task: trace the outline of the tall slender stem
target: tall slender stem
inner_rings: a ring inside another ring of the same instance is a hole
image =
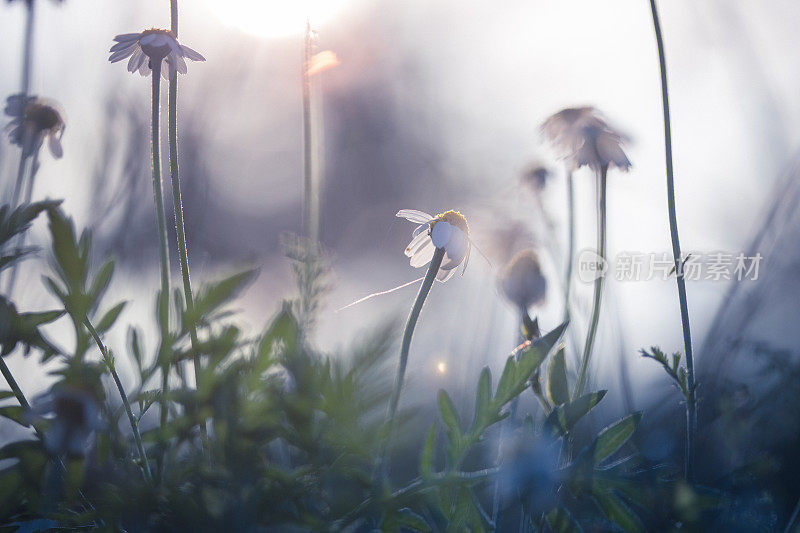
[[[187,314],[193,315],[194,304],[191,284],[184,218],[179,170],[177,132],[177,100],[178,92],[177,88],[178,80],[177,71],[174,67],[170,67],[168,97],[169,147],[171,184],[173,197],[173,203],[184,297]],[[196,386],[199,386],[202,367],[196,323],[192,320],[188,324],[193,353],[193,363]],[[178,0],[170,0],[171,30],[177,39],[178,33]],[[207,437],[207,429],[204,423],[199,426],[203,436]]]
[[[586,384],[587,374],[597,330],[601,305],[604,276],[602,272],[598,270],[594,285],[594,294],[590,322],[584,347],[578,379],[573,397],[574,400],[582,395]],[[606,197],[608,164],[604,164],[598,172],[597,193],[598,197],[597,210],[598,219],[597,224],[597,249],[598,261],[605,262],[606,232]]]
[[[26,5],[27,10],[26,15],[26,23],[24,40],[23,55],[21,90],[23,96],[28,96],[30,89],[32,66],[33,46],[33,38],[35,22],[35,0],[27,0]]]
[[[319,237],[319,208],[317,171],[314,160],[315,150],[312,113],[312,87],[311,76],[305,74],[311,60],[313,48],[313,35],[309,20],[307,20],[304,40],[302,74],[303,137],[303,158],[304,182],[302,220],[302,234],[313,242],[317,242]]]
[[[650,0],[654,29],[658,52],[660,69],[664,123],[667,192],[670,232],[674,259],[681,317],[687,368],[687,378],[690,397],[686,405],[687,411],[687,434],[685,474],[687,481],[692,481],[694,477],[695,438],[697,429],[697,405],[694,364],[687,299],[680,244],[678,232],[675,199],[672,151],[671,128],[666,65],[664,46],[657,8],[655,0]]]
[[[98,333],[87,317],[84,322],[88,330],[92,336],[102,355],[105,364],[112,376],[121,398],[132,429],[142,467],[145,477],[148,482],[152,481],[152,475],[147,456],[144,449],[142,440],[137,421],[133,414],[129,400],[114,365],[113,358],[107,348],[102,341]]]
[[[0,371],[9,385],[15,397],[24,410],[30,409],[30,405],[21,389],[12,374],[3,357],[0,357]]]
[[[152,155],[152,172],[154,199],[159,243],[161,283],[161,293],[158,300],[159,312],[159,321],[161,328],[161,339],[162,345],[159,351],[163,352],[164,348],[163,343],[169,338],[169,310],[170,288],[170,274],[165,213],[163,198],[163,187],[161,175],[160,148],[160,93],[161,61],[152,60],[152,119],[151,123],[152,133],[151,143]],[[169,367],[168,362],[162,361],[162,390],[161,413],[161,427],[166,423],[167,413],[166,395],[168,387]],[[164,354],[160,353],[161,359]]]
[[[391,436],[394,425],[408,360],[412,337],[422,308],[435,280],[445,254],[444,248],[436,248],[425,277],[421,285],[414,304],[408,317],[403,336],[397,373],[387,413],[387,430],[385,439],[378,457],[378,474],[382,476],[386,469],[388,446],[388,442]]]
[[[570,317],[570,300],[572,279],[574,252],[574,192],[573,173],[570,167],[568,168],[566,177],[567,185],[567,206],[568,226],[567,261],[564,285],[565,294],[564,303],[563,322],[569,321]]]

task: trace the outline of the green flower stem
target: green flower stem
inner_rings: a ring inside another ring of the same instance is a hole
[[[126,411],[133,433],[145,477],[148,482],[152,482],[152,475],[148,460],[143,445],[141,436],[136,419],[133,414],[129,400],[118,374],[115,369],[113,358],[101,339],[98,333],[87,317],[84,322],[88,330],[92,336],[102,355],[105,364],[111,374],[119,393]]]
[[[21,91],[23,95],[27,96],[30,90],[30,83],[32,68],[33,44],[33,38],[35,22],[35,0],[28,0],[26,3],[27,11],[23,53],[22,76]]]
[[[170,68],[169,77],[168,106],[170,169],[174,214],[175,218],[182,280],[186,310],[188,315],[193,316],[194,303],[190,277],[190,273],[185,228],[179,170],[177,132],[177,116],[178,74],[176,68]],[[202,363],[199,351],[199,343],[196,324],[193,320],[188,323],[192,349],[194,353],[193,358],[194,373],[196,386],[199,386]],[[178,5],[177,0],[170,0],[171,30],[177,39],[178,31]],[[207,437],[207,429],[204,423],[200,427],[203,437]]]
[[[304,193],[303,198],[302,221],[302,235],[316,244],[319,237],[319,182],[314,159],[315,153],[315,142],[313,132],[312,90],[311,77],[305,74],[311,60],[313,44],[312,33],[310,23],[307,19],[304,40],[302,75],[303,138]]]
[[[666,170],[669,222],[678,291],[687,369],[687,383],[690,395],[686,404],[687,416],[687,433],[685,474],[687,481],[692,481],[694,477],[694,466],[695,444],[697,425],[697,403],[693,354],[684,274],[681,262],[681,251],[678,232],[675,201],[671,133],[671,124],[668,91],[665,52],[657,8],[655,0],[650,0],[655,36],[658,50],[662,93],[662,101],[664,121]]]
[[[388,443],[394,424],[407,365],[411,342],[414,330],[423,306],[435,280],[445,254],[444,248],[436,248],[425,277],[420,288],[406,324],[402,341],[400,357],[396,378],[387,414],[387,432],[379,457],[379,473],[383,475],[387,461]]]
[[[168,390],[169,364],[163,358],[165,348],[163,344],[169,337],[169,317],[170,274],[165,213],[163,198],[163,187],[161,175],[160,148],[160,131],[159,127],[160,115],[160,93],[161,61],[152,61],[152,119],[151,123],[152,133],[151,143],[152,153],[152,173],[155,209],[159,238],[160,268],[161,278],[161,292],[158,302],[161,331],[161,339],[162,345],[159,350],[159,355],[162,360],[162,390],[161,413],[161,426],[165,425],[168,412],[166,401],[166,397]]]
[[[567,205],[568,227],[567,261],[564,285],[565,294],[564,299],[564,304],[563,321],[566,322],[570,320],[570,306],[571,284],[573,270],[574,250],[574,235],[575,231],[574,216],[574,191],[573,174],[572,170],[568,168],[566,177],[567,185]]]
[[[22,408],[26,411],[30,409],[30,405],[7,365],[4,357],[0,357],[0,371],[9,385],[14,395]]]
[[[582,395],[586,384],[587,374],[598,324],[601,305],[604,275],[598,275],[594,283],[594,294],[590,322],[584,347],[577,384],[572,399],[576,399]],[[597,252],[600,261],[605,261],[606,233],[606,198],[608,165],[604,164],[598,173],[598,199],[597,212],[598,216],[597,229]]]

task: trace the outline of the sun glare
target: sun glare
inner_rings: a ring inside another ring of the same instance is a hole
[[[323,24],[332,17],[349,1],[347,0],[228,0],[224,2],[219,0],[207,0],[208,6],[219,18],[226,25],[238,28],[247,33],[259,36],[273,38],[281,38],[299,34],[304,31],[307,17],[315,27]]]

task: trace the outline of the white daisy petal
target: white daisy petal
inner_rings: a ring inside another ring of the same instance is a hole
[[[180,44],[174,39],[170,38],[168,43],[170,47],[173,54],[179,56],[183,57],[184,55],[183,50]]]
[[[437,281],[441,282],[445,282],[451,278],[455,273],[455,269],[446,270],[440,269],[436,277]]]
[[[417,210],[406,209],[398,211],[395,217],[404,218],[412,222],[422,224],[432,221],[434,217],[426,213]]]
[[[128,33],[126,34],[121,34],[116,36],[113,40],[117,42],[121,42],[134,41],[139,39],[142,33]]]
[[[431,241],[427,241],[425,245],[415,254],[411,257],[410,261],[410,265],[415,268],[423,266],[429,263],[433,258],[436,249]]]
[[[137,42],[135,41],[129,41],[119,42],[115,44],[110,48],[109,52],[113,53],[123,49],[130,48],[134,48],[137,46]]]
[[[418,234],[409,244],[405,250],[405,255],[409,257],[413,256],[424,244],[426,240],[429,240],[429,236],[425,234]]]
[[[52,134],[49,135],[48,144],[50,151],[54,157],[58,159],[63,156],[63,150],[60,139],[58,136]]]
[[[412,234],[413,237],[415,237],[424,231],[425,231],[430,228],[429,227],[429,223],[423,223],[416,228]]]
[[[206,61],[206,59],[198,52],[185,45],[181,45],[182,50],[183,54],[182,55],[192,60],[197,61]]]
[[[467,265],[469,261],[471,249],[471,244],[469,244],[467,248],[466,255],[465,254],[464,260],[462,264],[462,272],[461,274],[463,275],[467,267]]]
[[[141,49],[137,49],[132,55],[128,63],[127,68],[128,72],[136,72],[141,65],[141,61],[145,56]]]
[[[133,54],[136,49],[136,45],[114,52],[109,58],[110,63],[115,63],[124,59]]]
[[[147,76],[151,72],[150,61],[148,57],[143,53],[140,61],[140,65],[137,71],[143,76]]]
[[[176,66],[178,72],[182,74],[187,74],[187,66],[185,61],[182,57],[178,55],[172,54],[171,56],[173,59]]]
[[[170,64],[165,60],[162,61],[161,74],[162,78],[166,81],[169,81],[169,73],[168,75],[169,70],[170,69],[166,67]]]
[[[448,243],[453,232],[453,227],[450,223],[440,220],[435,223],[431,232],[431,238],[434,245],[438,248],[444,248]]]

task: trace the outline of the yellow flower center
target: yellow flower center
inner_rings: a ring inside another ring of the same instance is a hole
[[[431,230],[437,221],[444,221],[459,228],[467,235],[469,235],[469,227],[466,218],[458,211],[450,210],[436,215],[430,223]]]

